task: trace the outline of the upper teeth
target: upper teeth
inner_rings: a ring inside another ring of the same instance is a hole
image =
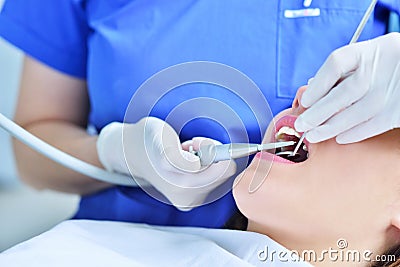
[[[279,135],[283,134],[297,136],[295,137],[299,138],[301,137],[299,133],[292,128],[287,126],[283,126],[276,134],[275,137],[278,138],[279,136]]]

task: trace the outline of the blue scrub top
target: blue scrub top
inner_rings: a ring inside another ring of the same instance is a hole
[[[320,8],[320,16],[303,16],[292,18],[285,16],[285,11],[303,9],[303,0],[288,1],[242,0],[173,0],[13,0],[6,1],[0,17],[0,35],[33,57],[53,68],[67,74],[87,80],[91,107],[89,122],[99,131],[110,122],[123,120],[125,111],[132,96],[142,83],[157,72],[176,64],[192,61],[210,61],[222,63],[240,70],[257,84],[267,100],[274,114],[290,106],[298,87],[307,83],[330,53],[335,49],[348,43],[371,0],[334,1],[330,0],[314,0],[309,8]],[[236,209],[231,192],[214,202],[187,212],[180,212],[176,208],[153,199],[139,188],[115,187],[89,196],[83,196],[75,218],[128,221],[164,225],[181,225],[211,227],[221,227]],[[221,88],[208,84],[192,84],[181,87],[162,98],[157,104],[150,115],[164,119],[175,106],[188,99],[205,96],[220,100],[234,109],[244,123],[251,142],[261,142],[259,130],[250,109],[233,94],[228,94]],[[399,11],[399,2],[395,0],[383,0],[378,3],[374,16],[368,22],[360,40],[375,37],[386,32],[389,10]],[[223,129],[213,121],[205,119],[197,119],[186,125],[180,133],[182,141],[198,136],[206,136],[225,142],[230,142]]]

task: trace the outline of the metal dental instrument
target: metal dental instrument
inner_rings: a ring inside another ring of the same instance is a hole
[[[197,151],[193,151],[195,155],[199,156],[201,165],[206,166],[216,162],[245,157],[265,150],[274,149],[293,145],[296,143],[293,141],[287,141],[285,142],[281,142],[262,144],[233,143],[229,144],[219,145],[209,145],[203,146]]]
[[[301,145],[302,145],[305,138],[305,133],[303,133],[303,134],[299,140],[294,150],[290,155],[292,157],[296,155]]]
[[[377,4],[377,0],[372,0],[361,21],[352,37],[352,38],[349,44],[351,44],[356,43],[360,36],[366,24],[372,13],[374,9],[376,4]]]
[[[356,30],[353,35],[349,44],[352,44],[357,42],[364,28],[374,9],[376,4],[377,4],[377,0],[372,0],[369,6],[359,24]],[[304,132],[297,144],[294,151],[293,152],[290,156],[295,156],[299,149],[305,138],[306,132]]]

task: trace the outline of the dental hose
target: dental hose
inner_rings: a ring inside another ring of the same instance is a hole
[[[84,175],[91,177],[97,180],[113,184],[134,187],[138,186],[133,177],[107,171],[76,158],[48,144],[30,133],[0,113],[0,126],[17,139],[33,149],[54,161],[66,167]]]

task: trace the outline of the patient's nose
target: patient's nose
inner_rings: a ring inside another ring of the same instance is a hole
[[[292,111],[294,114],[292,115],[297,115],[297,116],[303,113],[306,109],[300,104],[300,100],[303,94],[307,88],[307,86],[303,86],[299,88],[296,94],[296,96],[292,104]]]

